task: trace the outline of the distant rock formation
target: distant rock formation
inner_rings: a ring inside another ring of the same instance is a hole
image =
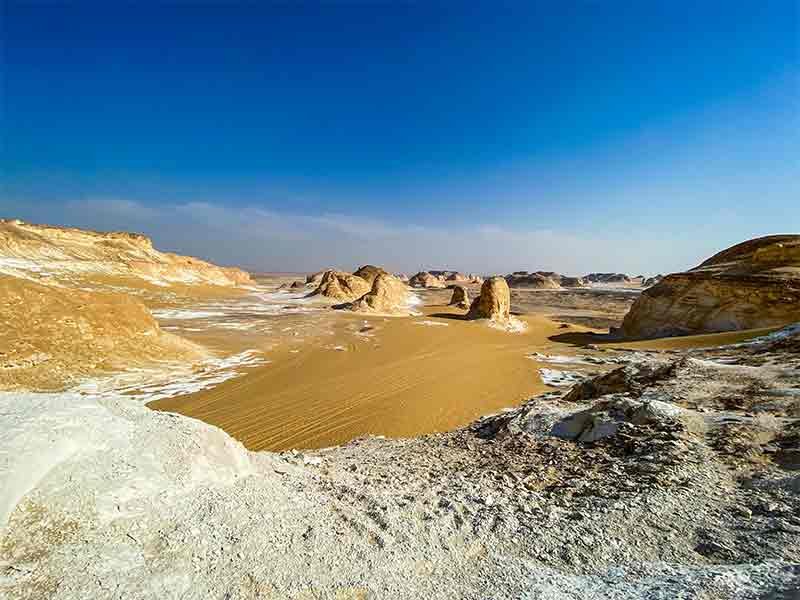
[[[444,288],[445,284],[442,279],[428,272],[423,271],[416,274],[410,279],[409,283],[412,287],[429,288]]]
[[[509,287],[516,288],[547,289],[558,289],[560,286],[556,280],[549,276],[539,273],[530,273],[522,271],[518,271],[505,276],[505,280]]]
[[[469,277],[469,283],[476,284],[482,284],[484,280],[480,275],[475,274],[471,274],[467,277]]]
[[[357,312],[394,315],[408,315],[410,312],[408,300],[408,286],[395,277],[387,273],[379,273],[374,279],[371,290],[353,302],[341,307]]]
[[[370,291],[371,287],[364,279],[348,273],[331,270],[324,273],[317,288],[308,295],[311,296],[322,296],[338,302],[350,302],[362,296]]]
[[[633,305],[623,321],[622,334],[629,338],[647,338],[715,332],[776,326],[800,321],[800,235],[774,235],[743,242],[716,254],[697,267],[686,272],[669,275],[655,285],[644,290]]]
[[[482,285],[480,294],[471,304],[467,317],[469,319],[488,319],[500,323],[507,323],[510,319],[510,292],[509,287],[506,281],[503,277],[493,277],[486,280]]]
[[[364,265],[354,272],[353,275],[360,277],[366,281],[371,286],[378,275],[383,274],[390,274],[382,268],[372,265]]]
[[[584,276],[583,279],[591,283],[609,284],[610,283],[618,284],[625,283],[631,283],[632,279],[628,275],[620,273],[591,273]]]
[[[469,277],[459,272],[454,272],[456,273],[452,273],[446,277],[446,281],[451,282],[466,282],[471,281]]]
[[[0,220],[0,272],[13,276],[46,275],[52,280],[72,280],[103,276],[136,277],[161,285],[183,284],[188,285],[202,284],[233,287],[252,283],[250,275],[241,269],[221,267],[196,258],[156,250],[150,239],[140,234],[123,232],[103,233],[79,229],[30,224],[17,220]]]
[[[468,309],[470,306],[469,296],[467,290],[463,286],[457,285],[452,286],[453,292],[449,305],[464,309]]]
[[[296,290],[297,289],[303,289],[305,288],[305,284],[299,281],[295,281],[291,284],[290,289]]]

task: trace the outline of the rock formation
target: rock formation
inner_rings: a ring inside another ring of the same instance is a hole
[[[305,284],[299,281],[296,281],[291,284],[290,289],[296,290],[299,289],[303,289],[305,288]]]
[[[324,275],[327,271],[323,270],[312,274],[309,274],[306,278],[306,284],[310,286],[318,286],[321,282]]]
[[[446,281],[451,282],[469,282],[471,278],[459,272],[454,272],[456,273],[452,273],[446,277]]]
[[[380,273],[375,277],[370,291],[353,302],[342,307],[357,312],[393,315],[406,315],[410,314],[408,299],[408,289],[407,285],[388,273]]]
[[[651,287],[656,284],[662,280],[664,276],[662,274],[658,274],[658,275],[651,277],[643,279],[642,283],[642,287]]]
[[[384,274],[390,274],[382,268],[372,265],[364,265],[352,274],[358,277],[360,277],[366,281],[371,287],[377,275]]]
[[[584,276],[583,279],[591,283],[608,284],[615,284],[630,283],[632,280],[628,275],[620,273],[591,273]]]
[[[324,273],[317,288],[308,295],[311,296],[322,296],[338,302],[350,302],[362,296],[370,291],[371,287],[364,279],[348,273],[330,270]]]
[[[85,279],[98,276],[136,277],[161,285],[184,284],[206,284],[230,287],[252,283],[249,274],[239,269],[221,267],[196,258],[158,251],[154,248],[150,239],[140,234],[121,232],[102,233],[78,229],[28,224],[18,220],[0,220],[0,272],[15,276],[36,277],[44,275],[50,278],[65,280]]]
[[[470,306],[469,296],[465,287],[458,285],[452,286],[453,292],[449,305],[464,309],[468,309]]]
[[[505,279],[509,287],[518,288],[545,289],[558,289],[560,286],[558,282],[551,277],[537,273],[531,273],[519,271],[506,276]]]
[[[506,281],[503,277],[493,277],[486,280],[482,285],[480,295],[473,301],[466,318],[473,319],[488,319],[500,323],[507,323],[510,319],[510,292],[509,287]]]
[[[657,284],[643,291],[623,321],[622,334],[629,338],[646,338],[704,333],[777,326],[800,321],[800,235],[774,235],[747,241],[720,252],[697,267],[686,272],[669,275]]]
[[[409,283],[412,287],[429,288],[444,288],[445,284],[443,280],[436,276],[428,272],[423,271],[416,274],[410,279]]]

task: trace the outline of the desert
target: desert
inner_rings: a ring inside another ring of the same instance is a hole
[[[6,0],[0,14],[0,600],[800,600],[800,84],[800,4],[795,0],[760,2],[428,2],[327,0],[232,2],[198,0],[128,2]]]
[[[5,221],[2,286],[4,302],[3,371],[3,591],[12,598],[113,596],[114,581],[140,597],[225,595],[299,597],[306,588],[323,597],[385,597],[544,594],[582,597],[647,596],[658,589],[677,596],[690,588],[721,597],[797,586],[800,540],[798,470],[800,466],[800,331],[798,310],[748,329],[720,326],[715,333],[648,339],[622,336],[650,288],[615,292],[607,286],[511,290],[503,275],[452,286],[411,287],[381,267],[318,274],[243,274],[182,257],[168,257],[181,271],[148,265],[139,247],[158,265],[163,257],[142,237],[79,232]],[[798,236],[784,236],[768,262],[786,278],[798,264],[790,250]],[[120,238],[137,249],[134,255],[117,251]],[[79,556],[90,578],[70,568]],[[743,247],[755,256],[764,244],[757,241]],[[659,313],[673,325],[682,313]],[[762,293],[771,298],[773,282],[766,278]],[[741,254],[721,254],[729,265]],[[265,563],[263,552],[282,557]],[[401,578],[399,568],[418,574]]]

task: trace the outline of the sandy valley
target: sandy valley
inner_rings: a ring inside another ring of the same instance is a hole
[[[375,267],[305,274],[252,274],[158,251],[142,236],[85,232],[4,221],[1,240],[0,431],[0,589],[9,598],[229,597],[234,598],[638,598],[642,597],[787,598],[800,587],[800,434],[800,312],[787,300],[760,323],[748,306],[761,300],[748,260],[767,261],[770,271],[760,275],[767,303],[783,284],[783,299],[796,292],[795,236],[751,242],[728,264],[723,288],[707,285],[704,274],[672,275],[647,285],[617,273],[564,278],[551,273],[480,276],[449,272],[420,273],[410,278]],[[690,336],[624,336],[632,313],[651,330],[685,327]],[[748,276],[747,306],[735,304],[737,272]],[[699,281],[699,291],[688,293],[684,281]],[[670,324],[657,324],[662,303]]]

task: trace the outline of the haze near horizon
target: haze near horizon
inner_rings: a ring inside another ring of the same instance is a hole
[[[3,5],[0,216],[50,224],[145,232],[161,248],[263,271],[311,271],[330,266],[350,269],[367,261],[403,271],[448,268],[487,273],[542,269],[578,275],[595,270],[650,274],[687,269],[726,246],[761,235],[800,231],[798,168],[800,155],[798,6],[795,2],[747,3],[706,2],[699,6],[572,2],[562,6],[475,4],[457,7],[401,4],[117,5],[86,2],[55,4],[8,2]]]

